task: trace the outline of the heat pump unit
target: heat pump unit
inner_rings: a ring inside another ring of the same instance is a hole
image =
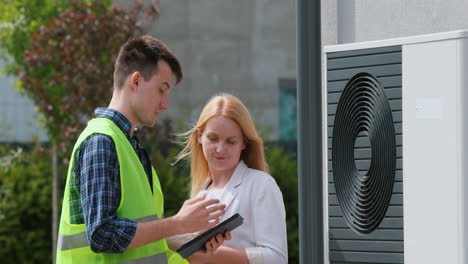
[[[330,46],[324,48],[323,95],[324,214],[325,256],[327,263],[359,263],[468,264],[468,30],[388,40]]]

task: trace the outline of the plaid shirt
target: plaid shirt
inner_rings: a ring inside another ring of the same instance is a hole
[[[97,253],[105,252],[110,253],[120,253],[126,250],[134,236],[137,224],[133,220],[117,218],[117,210],[121,197],[119,162],[114,143],[111,137],[101,134],[93,134],[86,139],[77,150],[75,157],[75,165],[72,171],[70,191],[70,220],[72,224],[81,224],[86,223],[86,234],[92,250]],[[135,150],[144,168],[152,187],[151,168],[151,162],[147,153],[140,145],[136,136],[130,137],[131,125],[127,118],[117,111],[107,108],[96,108],[95,113],[96,117],[106,118],[114,122],[123,132]]]

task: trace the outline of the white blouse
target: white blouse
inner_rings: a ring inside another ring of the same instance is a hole
[[[245,248],[250,264],[282,264],[288,262],[287,239],[284,204],[282,194],[273,177],[264,172],[248,168],[244,162],[240,161],[227,185],[222,189],[205,190],[207,185],[197,195],[207,192],[207,198],[216,198],[226,205],[226,210],[221,220],[222,221],[237,213],[243,217],[244,223],[240,226],[231,232],[231,240],[223,242],[225,246],[236,248]]]

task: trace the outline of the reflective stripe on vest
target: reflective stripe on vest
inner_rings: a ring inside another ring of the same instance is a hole
[[[138,259],[131,260],[122,262],[119,264],[166,264],[167,262],[167,257],[165,252],[154,255]]]
[[[82,232],[72,235],[59,235],[58,240],[58,248],[61,250],[67,250],[84,247],[89,245],[89,243],[86,236],[86,232]],[[155,220],[159,220],[158,219],[157,215],[149,215],[151,216],[147,216],[136,219],[133,220],[138,223],[139,223],[151,221]]]

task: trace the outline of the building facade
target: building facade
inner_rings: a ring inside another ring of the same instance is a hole
[[[160,0],[161,16],[154,24],[150,33],[161,39],[177,54],[181,61],[185,77],[182,83],[171,92],[171,109],[161,118],[170,118],[175,121],[177,131],[185,130],[193,123],[208,99],[216,93],[227,92],[236,95],[248,106],[263,137],[267,140],[295,140],[296,115],[295,82],[297,74],[296,29],[296,0],[263,0]],[[468,8],[468,1],[458,0],[322,0],[322,45],[330,45],[393,38],[464,29],[468,29],[468,17],[465,12]],[[28,141],[34,135],[46,141],[45,132],[36,126],[36,115],[31,101],[19,95],[11,84],[13,79],[0,76],[0,108],[0,141]],[[129,1],[117,0],[114,3],[127,4]]]

